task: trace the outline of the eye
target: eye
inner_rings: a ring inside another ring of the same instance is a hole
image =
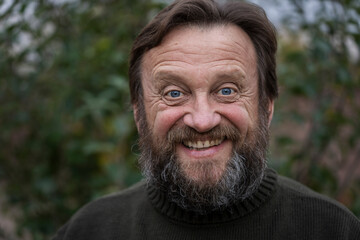
[[[230,84],[224,84],[215,91],[214,90],[214,95],[217,100],[217,101],[225,103],[230,103],[234,102],[238,100],[240,96],[240,91],[239,87],[234,84],[228,83]]]
[[[169,92],[168,91],[167,95],[173,98],[177,98],[181,96],[183,94],[179,91],[177,90],[173,90]]]
[[[224,95],[230,95],[234,93],[234,90],[230,88],[224,88],[220,89],[218,93]]]
[[[189,95],[186,91],[187,90],[180,89],[179,87],[173,86],[171,86],[166,89],[163,92],[162,98],[166,104],[170,106],[179,105],[183,103],[188,99]]]

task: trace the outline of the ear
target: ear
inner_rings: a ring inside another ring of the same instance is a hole
[[[138,108],[137,104],[132,104],[133,113],[135,122],[138,132],[139,132],[140,126],[139,121],[139,117]]]
[[[269,128],[273,117],[274,109],[274,100],[270,100],[269,102],[268,109],[268,126]]]

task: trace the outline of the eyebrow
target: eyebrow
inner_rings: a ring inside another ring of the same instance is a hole
[[[233,80],[238,79],[244,79],[246,75],[245,74],[243,70],[238,68],[234,68],[229,71],[221,71],[221,72],[216,74],[215,77],[219,79],[231,79]],[[155,74],[154,79],[159,80],[173,80],[178,81],[176,80],[181,80],[184,78],[179,74],[177,74],[171,71],[160,71]]]
[[[182,84],[184,80],[182,76],[173,72],[167,71],[160,71],[156,73],[155,72],[154,78],[155,82],[155,86],[158,88],[161,88],[170,83],[175,84]]]
[[[243,69],[235,67],[236,68],[232,68],[229,70],[225,71],[221,71],[215,74],[214,78],[215,78],[216,82],[220,83],[229,82],[236,82],[240,84],[246,79],[246,75]],[[180,74],[172,71],[164,70],[158,71],[160,72],[155,73],[154,77],[155,83],[158,88],[162,87],[168,83],[174,83],[182,85],[186,79]]]
[[[241,81],[245,79],[245,77],[246,77],[244,72],[238,69],[227,72],[221,72],[217,74],[216,75],[216,79],[226,80],[233,81]]]
[[[157,80],[165,81],[169,80],[173,80],[178,81],[176,80],[181,80],[182,78],[181,76],[172,72],[166,71],[161,71],[157,72],[154,76],[154,79]]]

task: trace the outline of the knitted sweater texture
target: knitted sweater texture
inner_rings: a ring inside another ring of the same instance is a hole
[[[287,178],[279,176],[272,170],[268,169],[260,187],[251,199],[244,200],[224,210],[205,215],[199,215],[192,212],[188,212],[167,201],[165,194],[147,186],[142,182],[122,192],[102,198],[88,204],[78,211],[57,233],[53,240],[79,240],[152,239],[176,240],[227,239],[265,240],[269,239],[280,240],[285,239],[298,240],[360,240],[360,221],[348,210],[338,203],[309,189],[301,184]]]

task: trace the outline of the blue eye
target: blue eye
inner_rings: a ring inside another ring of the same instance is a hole
[[[181,92],[177,90],[172,90],[174,91],[171,91],[167,94],[169,95],[173,98],[177,98],[181,96],[182,93]]]
[[[218,92],[221,93],[223,95],[230,95],[235,91],[233,89],[229,88],[223,88]]]

